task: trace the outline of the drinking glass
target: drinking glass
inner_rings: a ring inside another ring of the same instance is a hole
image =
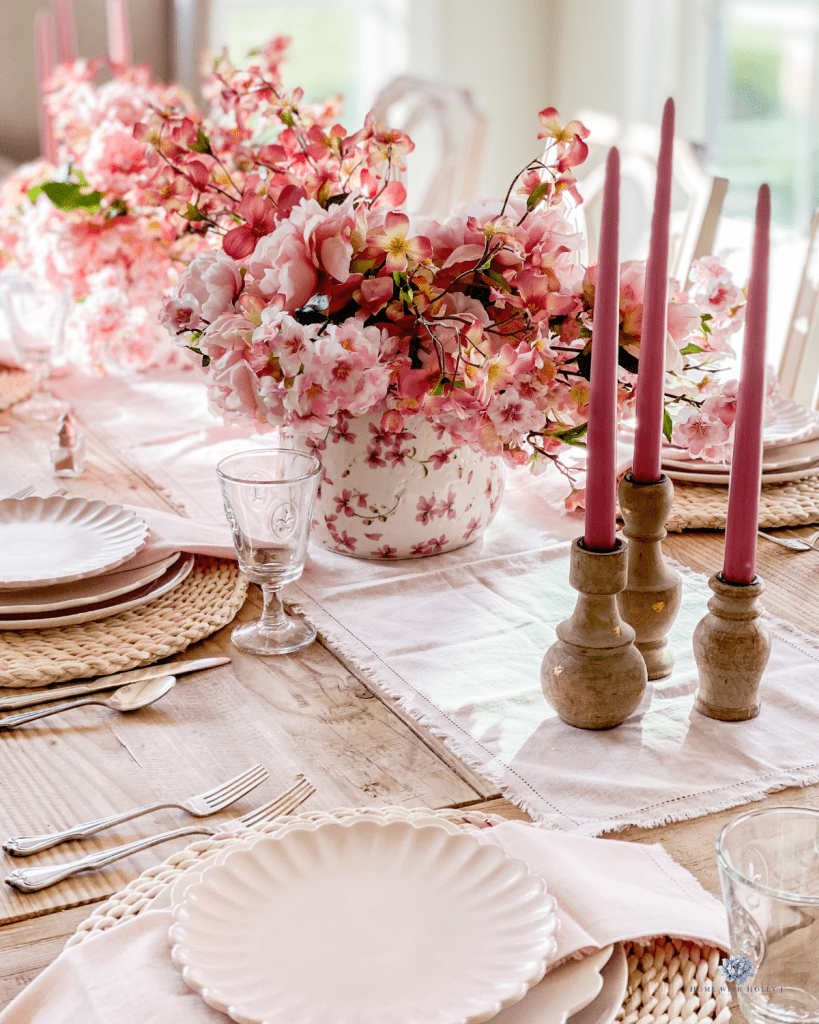
[[[52,362],[62,351],[64,340],[64,331],[69,302],[68,290],[40,289],[15,283],[5,285],[0,293],[9,324],[15,356],[22,366],[34,374],[34,391],[31,398],[14,406],[13,411],[16,415],[32,420],[42,421],[53,420],[67,407],[51,394],[44,382]]]
[[[787,806],[781,806],[744,813],[723,827],[716,841],[718,865],[730,932],[732,958],[748,957],[753,972],[736,985],[741,1009],[751,1024],[809,1024],[819,1022],[819,810]]]
[[[232,641],[240,650],[257,655],[285,654],[300,649],[315,639],[315,630],[302,619],[285,614],[281,599],[283,585],[298,578],[302,573],[321,465],[316,456],[290,449],[276,448],[239,453],[223,459],[217,467],[226,516],[231,527],[240,569],[245,576],[262,587],[265,608],[260,619],[237,627],[232,634]]]

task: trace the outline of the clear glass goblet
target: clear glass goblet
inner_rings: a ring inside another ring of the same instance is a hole
[[[247,578],[261,586],[265,598],[261,619],[235,627],[231,640],[240,650],[257,655],[273,655],[294,652],[315,640],[315,630],[306,622],[285,612],[281,598],[282,586],[300,577],[303,569],[321,465],[315,456],[291,449],[275,448],[240,453],[224,458],[217,467],[226,516],[231,527],[240,569]]]
[[[45,421],[54,419],[66,408],[65,404],[53,396],[45,384],[51,363],[62,353],[65,324],[69,303],[68,289],[59,290],[17,286],[16,282],[2,289],[3,306],[9,322],[12,344],[17,359],[23,367],[33,373],[35,384],[31,398],[12,407],[14,414],[30,420]]]
[[[726,976],[736,981],[740,1008],[750,1024],[817,1024],[819,1020],[819,809],[780,805],[744,813],[727,824],[717,836],[717,860],[730,933],[732,957],[722,967]]]

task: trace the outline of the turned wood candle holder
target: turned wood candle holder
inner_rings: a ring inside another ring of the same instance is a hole
[[[723,721],[742,721],[756,717],[760,710],[759,685],[770,655],[771,644],[769,630],[760,618],[761,610],[759,599],[765,585],[758,575],[751,584],[733,584],[722,579],[720,574],[715,574],[708,581],[714,595],[708,602],[708,613],[700,620],[693,634],[693,647],[699,674],[699,685],[694,704],[695,710],[708,717]]]
[[[621,724],[637,707],[645,690],[647,679],[644,660],[634,644],[634,630],[619,616],[616,595],[626,587],[628,542],[617,539],[615,549],[609,552],[595,552],[586,549],[579,538],[572,544],[569,581],[578,594],[573,615],[556,626],[558,639],[549,649],[542,662],[541,681],[544,695],[563,721],[575,727],[587,729],[607,729]]]
[[[670,480],[663,474],[658,482],[643,483],[635,482],[630,473],[621,479],[618,490],[619,503],[625,526],[623,532],[629,543],[627,586],[617,597],[621,617],[635,629],[637,647],[645,660],[648,680],[653,680],[669,676],[675,660],[667,647],[666,636],[677,616],[681,605],[682,585],[679,574],[668,566],[663,555],[661,543],[666,535],[665,524],[673,502],[674,488]]]

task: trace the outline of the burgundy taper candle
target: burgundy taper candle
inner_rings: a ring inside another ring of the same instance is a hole
[[[132,65],[132,55],[130,25],[126,0],[107,0],[107,20],[108,52],[110,60],[113,64],[126,67]]]
[[[40,155],[50,163],[56,164],[57,158],[52,119],[47,106],[45,94],[45,84],[54,72],[54,57],[52,35],[52,23],[50,15],[44,11],[38,11],[34,18],[34,31],[35,61],[39,100]]]
[[[748,584],[754,581],[762,465],[765,391],[765,361],[770,219],[770,192],[768,184],[762,184],[758,194],[751,274],[749,281],[745,328],[729,484],[729,495],[725,537],[725,550],[722,577],[728,583]]]
[[[619,347],[619,263],[618,240],[619,216],[619,151],[613,147],[607,156],[601,228],[594,301],[589,404],[584,545],[591,551],[612,551],[615,545],[617,367]]]
[[[56,31],[58,59],[60,63],[73,64],[77,57],[76,34],[74,22],[72,0],[51,0],[51,5]]]
[[[665,355],[667,328],[669,229],[671,202],[674,123],[674,102],[670,97],[666,102],[663,114],[649,252],[646,271],[638,377],[636,389],[636,424],[632,476],[637,483],[657,482],[661,475],[661,450],[664,409]]]

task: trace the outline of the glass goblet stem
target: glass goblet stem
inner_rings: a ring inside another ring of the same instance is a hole
[[[281,598],[282,584],[264,583],[262,587],[264,604],[262,614],[259,621],[259,631],[264,634],[273,635],[280,633],[286,628],[287,622]]]

